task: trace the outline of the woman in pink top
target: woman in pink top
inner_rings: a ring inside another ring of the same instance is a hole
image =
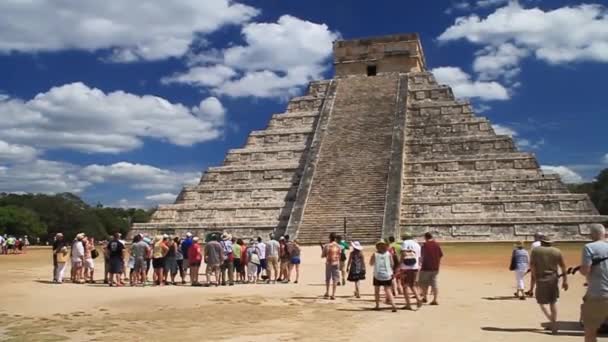
[[[190,268],[190,274],[191,286],[202,286],[198,280],[198,275],[202,260],[202,256],[201,247],[199,243],[199,238],[194,236],[192,246],[188,250],[188,260]]]

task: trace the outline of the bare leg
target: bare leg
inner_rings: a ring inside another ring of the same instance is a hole
[[[402,282],[404,298],[405,300],[405,309],[411,309],[411,305],[409,296],[409,292],[408,290],[409,288],[405,282],[405,280],[402,281]]]
[[[359,281],[355,281],[355,296],[356,298],[360,298],[360,294]]]
[[[585,327],[585,342],[597,342],[597,331],[594,326],[592,329]]]
[[[394,312],[396,312],[396,307],[394,303],[393,295],[393,291],[392,286],[384,286],[384,288],[385,294],[387,298],[387,302],[391,305],[393,313]]]
[[[438,301],[438,287],[432,287],[433,301],[430,303],[437,305]]]
[[[298,264],[295,265],[296,273],[296,278],[295,282],[297,283],[299,281],[300,269],[300,265]]]
[[[378,286],[374,286],[374,290],[375,304],[375,309],[379,309],[380,297],[380,287]]]
[[[334,299],[335,297],[336,292],[337,284],[339,280],[337,282],[334,278],[332,285],[332,293],[331,298]]]

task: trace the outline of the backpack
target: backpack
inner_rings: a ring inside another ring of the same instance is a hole
[[[404,250],[402,251],[403,255],[403,264],[406,266],[414,266],[418,263],[418,259],[416,253],[412,250]]]
[[[95,249],[94,248],[91,252],[91,257],[92,259],[96,259],[99,255],[99,252]]]
[[[256,253],[258,252],[255,252],[251,254],[250,258],[250,262],[256,265],[260,265],[260,259],[258,254]]]

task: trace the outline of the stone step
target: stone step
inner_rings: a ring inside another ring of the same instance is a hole
[[[456,172],[455,176],[459,172],[469,172],[470,175],[475,175],[470,171],[479,172],[494,172],[498,170],[498,174],[507,170],[529,170],[533,173],[540,173],[539,166],[535,158],[531,154],[514,152],[515,153],[505,153],[502,155],[489,155],[485,157],[470,156],[464,155],[457,159],[421,160],[411,160],[406,157],[404,165],[404,171],[413,174],[424,174],[430,176],[440,176],[434,172],[440,173]]]
[[[220,172],[207,172],[203,174],[202,182],[207,185],[213,185],[238,184],[263,183],[286,182],[290,182],[295,185],[299,184],[301,172],[300,168],[296,169],[281,169],[259,170],[232,171]]]
[[[277,113],[272,115],[271,119],[283,120],[287,119],[306,118],[315,118],[319,116],[319,111],[302,111],[300,112],[291,112]]]
[[[314,129],[312,127],[308,128],[299,128],[277,129],[271,129],[252,131],[249,135],[255,137],[276,136],[296,134],[308,134],[313,133]]]
[[[557,200],[570,201],[586,201],[589,197],[585,194],[562,193],[560,194],[536,194],[514,195],[477,196],[451,196],[439,197],[435,196],[431,197],[411,197],[403,196],[403,204],[450,204],[455,203],[459,204],[470,203],[496,203],[519,202],[553,201]]]
[[[268,222],[247,220],[247,222],[212,222],[192,221],[170,222],[144,223],[137,223],[133,225],[133,229],[177,229],[217,229],[221,231],[225,230],[229,232],[232,229],[273,229],[281,225],[276,222]]]
[[[281,208],[287,205],[284,201],[245,201],[241,202],[237,201],[218,201],[216,200],[211,202],[189,203],[159,205],[157,210],[167,210],[190,211],[194,210],[233,209],[240,209],[261,208],[265,209],[272,208]]]
[[[608,216],[594,215],[573,215],[569,216],[556,216],[512,217],[495,217],[457,218],[412,218],[402,219],[400,226],[430,226],[445,225],[449,226],[458,225],[503,225],[526,224],[565,224],[570,223],[574,224],[589,223],[587,224],[596,223],[608,222]]]
[[[406,157],[404,163],[405,165],[412,164],[428,164],[441,163],[456,162],[461,163],[468,162],[491,161],[516,160],[526,160],[535,159],[534,154],[527,152],[510,152],[508,153],[482,153],[471,155],[462,155],[444,154],[438,153],[434,155],[432,159],[425,156],[412,155]]]
[[[193,186],[188,186],[184,187],[184,191],[208,192],[221,191],[232,191],[255,190],[289,190],[295,186],[290,182],[266,182],[264,183],[258,183],[236,184],[201,184]]]
[[[469,182],[506,182],[523,180],[521,181],[530,180],[528,181],[542,180],[559,180],[560,178],[558,174],[530,175],[522,175],[514,174],[516,175],[503,176],[499,177],[482,175],[465,177],[431,177],[427,176],[417,177],[403,177],[404,181],[404,184],[439,184]]]
[[[446,144],[473,143],[494,143],[498,142],[502,143],[506,141],[512,141],[511,137],[504,135],[492,135],[488,136],[451,136],[429,137],[423,137],[416,139],[405,139],[406,146],[415,145],[423,145]]]
[[[285,152],[283,151],[298,152],[302,152],[306,150],[307,146],[304,144],[280,144],[282,145],[270,146],[247,146],[243,148],[234,149],[230,149],[227,154],[243,154],[264,153]]]
[[[286,112],[292,112],[313,111],[318,111],[321,106],[322,106],[323,102],[323,97],[306,95],[304,96],[296,97],[291,99],[288,104]]]
[[[454,100],[455,98],[451,88],[447,86],[430,86],[428,87],[420,87],[416,89],[409,92],[408,99],[408,103],[414,103],[422,101],[450,100]]]
[[[453,107],[468,107],[466,111],[464,109],[463,112],[469,113],[473,112],[471,104],[469,100],[457,99],[451,99],[449,100],[440,100],[420,102],[408,102],[408,111],[414,109],[432,108]]]
[[[301,166],[298,162],[293,162],[283,163],[277,162],[275,163],[269,163],[258,165],[259,164],[245,165],[230,165],[226,166],[210,167],[207,170],[208,173],[223,173],[228,172],[251,171],[255,171],[278,170],[291,170],[299,168]]]
[[[426,156],[431,157],[443,154],[446,156],[451,155],[453,156],[467,154],[492,153],[510,153],[516,150],[513,140],[507,136],[488,136],[482,137],[476,136],[474,137],[453,137],[452,141],[448,142],[444,139],[439,140],[425,139],[421,141],[410,140],[406,141],[405,148],[406,154],[412,156]]]
[[[459,114],[439,115],[431,116],[413,115],[410,113],[408,113],[408,122],[413,126],[429,126],[445,124],[454,125],[459,123],[463,123],[471,121],[478,117],[471,113]]]

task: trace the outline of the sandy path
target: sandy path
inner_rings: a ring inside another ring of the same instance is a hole
[[[35,250],[26,255],[0,257],[2,304],[0,308],[0,340],[15,341],[102,341],[123,338],[130,341],[207,340],[250,341],[348,341],[352,340],[371,341],[387,338],[394,340],[435,341],[581,341],[581,332],[575,323],[578,319],[580,300],[584,291],[580,275],[571,279],[571,290],[562,295],[560,302],[560,320],[566,322],[561,326],[575,329],[556,336],[546,335],[539,324],[544,320],[534,301],[523,301],[500,298],[513,293],[514,275],[506,270],[508,247],[483,249],[451,246],[446,248],[446,265],[440,275],[441,305],[436,307],[425,306],[418,312],[368,311],[373,305],[373,290],[370,279],[363,284],[363,298],[352,298],[352,286],[338,287],[338,299],[332,302],[321,298],[324,290],[322,283],[323,269],[318,247],[303,248],[302,280],[296,285],[238,285],[233,287],[205,288],[182,287],[110,288],[100,285],[49,284],[50,273],[49,250]],[[576,262],[577,248],[569,248],[567,257],[571,265]]]

